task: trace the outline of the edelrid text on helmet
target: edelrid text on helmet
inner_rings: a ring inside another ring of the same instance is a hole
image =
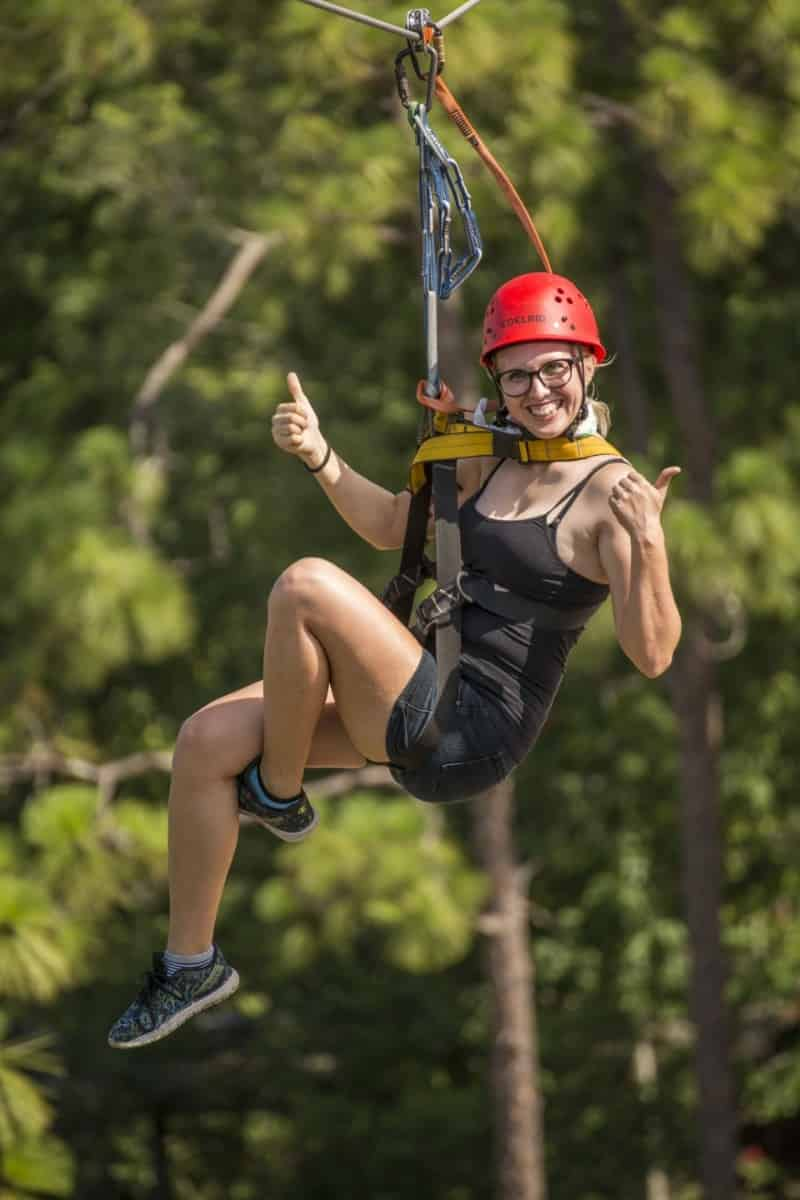
[[[486,366],[494,353],[505,346],[527,341],[553,341],[568,342],[587,346],[601,363],[606,358],[607,352],[601,341],[595,316],[587,299],[574,283],[562,276],[544,272],[538,272],[517,276],[501,286],[489,302],[484,319],[481,363]]]

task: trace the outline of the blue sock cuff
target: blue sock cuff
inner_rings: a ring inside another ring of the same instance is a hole
[[[296,805],[304,796],[303,790],[294,797],[284,800],[280,800],[272,796],[266,788],[261,777],[259,767],[259,760],[255,760],[245,772],[245,778],[247,783],[252,789],[262,804],[277,811],[283,811]]]

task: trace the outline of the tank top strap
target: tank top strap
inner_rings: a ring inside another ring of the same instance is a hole
[[[469,498],[472,503],[476,503],[485,490],[491,480],[506,460],[507,459],[501,459],[492,469],[486,479],[476,492]]]
[[[575,485],[559,498],[543,516],[546,520],[558,507],[562,506],[552,521],[547,522],[550,528],[557,528],[561,521],[592,477],[606,466],[620,462],[628,462],[623,457],[616,457],[604,461],[596,465]]]

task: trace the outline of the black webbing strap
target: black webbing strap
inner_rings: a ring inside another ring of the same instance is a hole
[[[455,585],[447,589],[437,588],[417,606],[412,630],[423,644],[432,630],[448,623],[453,612],[467,604],[473,603],[490,612],[516,622],[529,620],[536,628],[547,631],[567,631],[582,629],[597,609],[597,604],[566,609],[558,609],[507,589],[481,574],[464,570],[459,573]]]
[[[462,568],[461,543],[459,520],[457,478],[457,460],[433,463],[432,475],[436,552],[436,579],[438,587],[446,591],[455,587]],[[456,609],[450,619],[436,627],[436,648],[438,699],[434,717],[454,708],[458,685],[458,670],[461,653],[461,611]]]
[[[430,562],[424,554],[432,488],[429,477],[424,486],[411,496],[408,516],[398,573],[388,582],[381,596],[382,601],[404,624],[408,626],[416,590],[425,579],[433,576]]]
[[[525,596],[498,585],[487,577],[476,573],[465,572],[460,584],[467,601],[513,621],[532,621],[535,627],[547,631],[566,631],[582,629],[597,609],[597,604],[580,606],[569,609],[558,609],[550,605],[535,601]]]
[[[511,458],[521,462],[521,440],[519,434],[507,433],[497,429],[492,429],[492,456],[500,458]]]
[[[401,761],[403,765],[414,766],[438,745],[443,727],[455,711],[459,680],[459,665],[461,653],[461,604],[457,602],[449,606],[441,621],[435,624],[435,652],[437,668],[437,700],[436,707],[422,734]],[[437,581],[436,594],[445,593],[459,597],[458,580],[461,573],[461,544],[458,507],[457,460],[432,463],[430,473],[435,519],[434,523],[436,548],[435,576]],[[409,585],[414,575],[412,553],[406,554],[411,540],[407,532],[400,572],[387,589],[396,593],[404,587],[395,588],[396,580],[406,578]],[[385,593],[384,598],[396,615],[401,616],[400,604],[391,604]],[[409,520],[411,524],[414,501],[420,493],[413,497]],[[409,609],[413,601],[413,591],[407,602]],[[427,501],[424,510],[427,526],[428,508]],[[403,563],[407,558],[407,570],[403,572]],[[422,491],[429,492],[428,485]]]

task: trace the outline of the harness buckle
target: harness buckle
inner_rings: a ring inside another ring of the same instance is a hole
[[[465,570],[460,570],[453,584],[448,587],[438,587],[417,606],[411,630],[414,635],[424,644],[433,629],[447,624],[451,621],[453,612],[467,604],[473,602],[462,586]]]
[[[384,588],[380,598],[384,605],[393,611],[401,601],[414,594],[418,588],[425,580],[433,577],[433,565],[430,559],[423,554],[422,561],[411,570],[399,573],[390,579]]]

